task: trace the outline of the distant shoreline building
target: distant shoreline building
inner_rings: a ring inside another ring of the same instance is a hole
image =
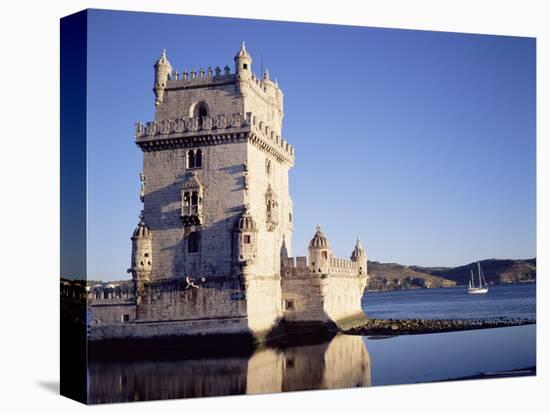
[[[319,225],[309,245],[307,257],[292,257],[293,205],[290,197],[288,173],[295,160],[294,148],[281,137],[283,114],[283,93],[266,69],[261,80],[252,71],[252,58],[243,44],[235,57],[235,68],[232,74],[229,66],[176,72],[164,52],[155,64],[154,89],[156,112],[154,121],[136,124],[136,143],[143,153],[143,170],[140,175],[143,210],[132,237],[131,272],[133,283],[132,289],[89,287],[87,292],[89,333],[90,340],[122,338],[146,338],[175,335],[246,334],[259,341],[292,329],[335,330],[363,323],[366,317],[361,309],[361,299],[368,279],[366,254],[358,239],[350,259],[334,258],[328,241]]]

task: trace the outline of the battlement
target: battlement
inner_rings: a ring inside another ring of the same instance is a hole
[[[226,65],[223,69],[217,65],[213,70],[210,66],[206,70],[201,67],[198,71],[192,68],[189,72],[185,69],[179,74],[175,69],[169,74],[166,86],[166,90],[212,86],[221,85],[229,83],[233,83],[237,81],[237,75],[231,72],[230,67]],[[251,72],[249,83],[257,93],[263,94],[266,98],[270,93],[268,86],[272,86],[279,93],[281,93],[277,83],[272,82],[268,78],[264,80]]]
[[[198,71],[191,69],[188,73],[185,69],[180,73],[174,70],[168,75],[168,79],[166,89],[170,89],[186,87],[197,87],[209,85],[213,83],[220,83],[235,82],[237,78],[235,74],[231,74],[230,68],[226,65],[223,69],[218,66],[214,69],[208,67],[205,71],[202,67]]]
[[[133,303],[135,300],[135,292],[132,283],[125,283],[118,285],[101,285],[87,286],[86,288],[88,301],[90,305]]]
[[[330,266],[329,268],[330,274],[357,276],[359,271],[359,267],[357,263],[348,259],[344,259],[332,257],[330,259]]]
[[[135,134],[136,142],[142,149],[148,147],[150,143],[161,140],[176,138],[178,142],[170,142],[170,145],[178,144],[183,146],[210,145],[217,143],[223,139],[223,135],[227,135],[231,138],[232,133],[247,133],[252,132],[250,139],[252,143],[272,154],[277,158],[293,164],[294,156],[294,147],[269,127],[265,121],[261,120],[251,112],[244,114],[236,112],[229,114],[219,114],[211,116],[181,118],[147,122],[144,126],[140,121],[135,124]],[[211,140],[201,138],[199,142],[195,139],[197,135],[212,136]]]
[[[307,265],[307,257],[291,257],[283,259],[282,274],[284,276],[301,276],[312,273],[316,273],[311,267]],[[359,275],[359,264],[348,259],[343,259],[331,257],[329,267],[329,276],[344,276],[355,277]]]

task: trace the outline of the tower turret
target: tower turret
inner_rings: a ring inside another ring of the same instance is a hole
[[[257,228],[256,223],[249,210],[248,203],[237,221],[234,230],[234,259],[236,263],[247,264],[255,263],[257,250]]]
[[[321,227],[317,224],[316,232],[309,244],[308,251],[308,261],[309,265],[315,273],[329,274],[330,260],[332,256],[332,252],[328,241],[322,232]]]
[[[163,50],[161,57],[157,60],[154,66],[155,71],[155,75],[154,86],[153,90],[155,94],[155,105],[160,105],[163,101],[164,93],[169,76],[172,71],[172,67],[168,60],[166,56],[166,50]]]
[[[152,234],[145,222],[142,213],[140,216],[140,220],[131,238],[132,242],[132,249],[131,268],[127,271],[132,274],[132,276],[136,290],[136,294],[142,291],[145,283],[150,281],[152,266]]]
[[[235,72],[238,79],[239,91],[242,95],[246,95],[248,91],[249,86],[249,82],[251,78],[252,70],[252,59],[250,55],[246,49],[244,41],[243,42],[240,49],[237,53],[234,58],[235,64]]]
[[[286,243],[285,235],[283,233],[283,236],[280,251],[280,255],[281,267],[283,267],[286,259],[289,257],[288,250]]]
[[[359,274],[366,276],[367,274],[367,256],[365,251],[363,247],[360,242],[359,238],[357,238],[355,247],[351,254],[350,259],[354,262],[358,263],[359,269]]]

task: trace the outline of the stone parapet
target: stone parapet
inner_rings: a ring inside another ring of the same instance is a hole
[[[211,116],[181,118],[147,122],[146,125],[138,121],[135,125],[135,135],[136,143],[142,150],[147,151],[169,148],[186,147],[205,145],[215,145],[223,142],[247,139],[261,150],[271,154],[279,161],[294,165],[294,147],[269,127],[266,122],[260,119],[251,112],[244,114],[236,112],[228,114],[219,114]]]

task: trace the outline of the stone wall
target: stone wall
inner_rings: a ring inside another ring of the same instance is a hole
[[[157,107],[155,120],[192,117],[193,104],[203,101],[207,103],[211,114],[217,114],[237,112],[244,113],[244,101],[236,89],[236,78],[234,74],[229,76],[211,77],[206,77],[198,79],[181,80],[169,80],[165,91],[163,103]]]
[[[247,305],[245,296],[239,283],[232,280],[210,280],[192,282],[197,288],[187,283],[185,279],[158,281],[149,285],[139,304],[137,314],[139,321],[147,322],[168,321],[178,321],[219,318],[245,317],[247,313]]]
[[[366,317],[361,308],[361,301],[367,281],[368,276],[359,274],[358,264],[346,259],[330,258],[329,274],[318,273],[308,265],[305,257],[290,258],[285,259],[282,270],[282,289],[283,317],[286,322],[334,322],[340,327],[347,327],[366,322]]]
[[[237,142],[212,146],[201,147],[203,156],[202,167],[191,171],[185,165],[186,148],[147,152],[144,153],[144,165],[143,169],[146,180],[144,202],[144,218],[153,235],[153,263],[151,280],[157,280],[190,276],[194,278],[205,277],[226,277],[231,274],[232,252],[232,234],[237,215],[241,212],[244,200],[243,181],[243,165],[246,160],[246,142]],[[186,234],[181,217],[182,187],[190,178],[190,172],[195,172],[204,189],[203,209],[204,215],[204,222],[200,229],[200,253],[186,253]]]

